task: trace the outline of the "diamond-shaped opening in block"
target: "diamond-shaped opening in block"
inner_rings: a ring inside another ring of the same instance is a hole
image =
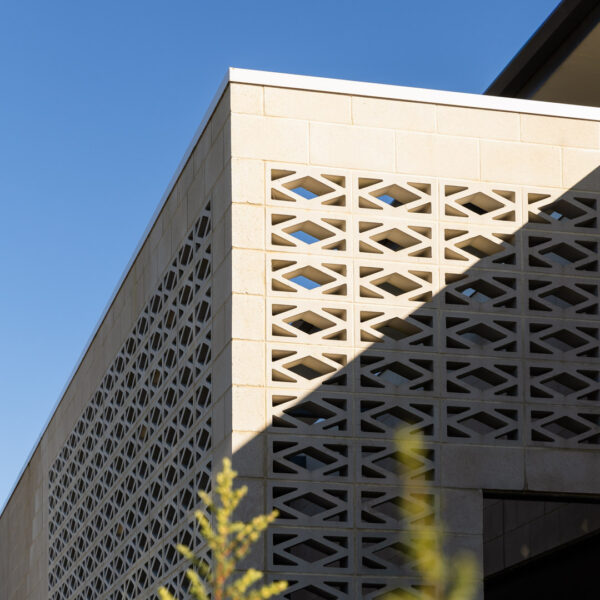
[[[476,257],[477,258],[486,258],[504,250],[503,246],[492,241],[482,236],[477,236],[473,238],[457,244],[458,247]]]
[[[311,311],[307,311],[307,312],[285,319],[285,322],[305,333],[312,334],[325,330],[333,326],[333,322]]]
[[[468,196],[458,201],[463,207],[478,215],[487,214],[500,208],[504,205],[497,200],[481,192],[476,193]]]
[[[377,280],[373,281],[373,284],[379,288],[395,296],[410,292],[419,289],[419,285],[413,281],[403,276],[396,273],[394,273]]]
[[[477,302],[482,303],[486,302],[501,295],[502,291],[498,288],[490,283],[480,279],[476,281],[458,288],[458,291],[463,295],[470,299],[476,300]]]
[[[543,381],[543,384],[554,391],[564,395],[580,391],[588,386],[588,384],[567,372],[563,372]]]
[[[376,191],[372,195],[384,203],[395,208],[412,202],[419,199],[419,196],[395,184],[394,184],[383,189]]]
[[[459,423],[467,427],[477,433],[483,435],[501,428],[505,426],[505,422],[485,412],[480,412],[460,420]]]
[[[290,416],[309,425],[318,424],[335,415],[332,411],[328,410],[312,401],[307,401],[285,410],[284,412]]]
[[[373,556],[386,562],[397,565],[407,565],[412,559],[412,549],[408,546],[399,542],[396,542],[391,544],[373,552]],[[363,556],[363,563],[368,562],[372,564],[368,565],[372,568],[384,569],[388,567],[384,564],[374,563]],[[376,541],[380,541],[378,538]]]
[[[577,305],[585,300],[584,296],[565,286],[560,286],[548,292],[541,295],[542,298],[547,300],[559,308],[568,308]]]
[[[580,260],[585,257],[584,253],[565,243],[560,243],[542,251],[541,254],[553,262],[559,265],[570,265]]]
[[[373,327],[386,336],[398,341],[421,332],[421,329],[410,323],[397,317],[395,317]]]
[[[289,600],[336,600],[339,596],[327,592],[312,585],[308,585],[308,586],[297,589],[286,594],[285,598]]]
[[[495,342],[505,337],[504,335],[493,328],[483,323],[479,323],[459,332],[462,337],[476,344],[485,345],[491,342]]]
[[[575,219],[585,214],[584,210],[574,205],[563,198],[542,208],[541,211],[557,221],[565,221]]]
[[[310,492],[298,497],[292,499],[285,503],[288,506],[299,512],[311,517],[326,511],[334,507],[334,503],[323,498],[314,493]]]
[[[391,429],[397,428],[403,425],[414,425],[423,421],[423,418],[416,415],[398,406],[392,406],[373,415],[373,418],[387,427]]]
[[[309,176],[287,183],[286,182],[285,187],[304,198],[310,200],[334,191],[332,188],[317,180]]]
[[[395,228],[371,237],[372,240],[389,249],[395,252],[409,248],[419,243],[419,240],[405,233]]]
[[[297,558],[309,563],[316,562],[336,553],[336,550],[321,543],[315,540],[310,539],[287,548],[288,552]]]
[[[565,439],[569,439],[588,431],[590,429],[580,422],[573,419],[567,416],[563,416],[544,425],[543,428]]]
[[[421,375],[419,372],[397,361],[392,362],[372,370],[371,373],[383,380],[393,385],[397,386],[416,379]]]
[[[489,370],[483,367],[480,367],[458,377],[460,379],[472,387],[483,391],[487,389],[501,384],[506,382],[506,378],[502,377],[497,373]]]
[[[308,447],[286,456],[287,460],[308,471],[313,471],[322,468],[335,462],[335,459],[331,456],[313,447]]]
[[[310,356],[286,365],[284,366],[289,370],[303,378],[310,380],[329,374],[335,371],[335,368]]]
[[[284,231],[299,240],[309,245],[323,240],[333,236],[334,234],[322,227],[310,221],[306,221],[302,223],[283,230]]]
[[[542,338],[543,340],[556,349],[560,351],[568,351],[586,344],[585,340],[573,332],[566,329],[562,329]]]
[[[306,289],[311,290],[327,284],[333,282],[334,278],[311,266],[307,266],[286,275],[285,276],[287,279]]]

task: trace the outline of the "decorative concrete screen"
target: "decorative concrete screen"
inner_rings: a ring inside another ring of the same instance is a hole
[[[397,511],[401,499],[413,506],[409,519],[446,524],[448,549],[469,548],[483,559],[483,491],[600,494],[599,295],[600,110],[576,107],[232,70],[216,98],[220,101],[192,147],[148,235],[96,333],[0,521],[2,539],[0,597],[53,600],[151,598],[163,582],[183,598],[182,567],[172,545],[181,541],[203,549],[191,522],[197,489],[209,490],[212,475],[228,454],[251,493],[243,517],[277,508],[281,513],[250,562],[273,578],[289,580],[288,600],[377,599],[398,588],[418,595],[420,581],[410,554],[412,539]],[[424,435],[425,449],[409,456],[398,453],[393,436],[401,427]],[[23,520],[27,540],[8,553],[3,539]],[[397,472],[417,484],[406,499]]]

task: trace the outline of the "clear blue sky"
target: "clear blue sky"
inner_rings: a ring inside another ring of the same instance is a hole
[[[557,0],[447,1],[382,0],[232,1],[178,0],[26,1],[6,0],[0,4],[0,396],[0,502],[2,506],[175,169],[228,66],[481,93],[557,4]]]

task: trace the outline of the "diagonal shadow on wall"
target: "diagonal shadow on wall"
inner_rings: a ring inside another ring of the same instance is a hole
[[[423,483],[423,492],[408,499],[415,509],[410,518],[421,521],[441,512],[449,531],[449,547],[470,547],[481,555],[482,489],[592,494],[600,492],[597,464],[600,441],[600,366],[599,249],[600,167],[564,193],[504,186],[441,184],[439,200],[444,221],[436,223],[422,201],[432,194],[425,184],[372,180],[357,183],[357,195],[374,214],[356,220],[364,261],[355,261],[355,355],[348,358],[338,347],[352,335],[349,316],[326,309],[336,305],[336,286],[350,285],[339,268],[337,280],[330,270],[337,254],[324,252],[313,257],[316,270],[335,279],[319,283],[319,273],[284,264],[282,280],[273,259],[270,284],[277,292],[271,317],[270,386],[266,396],[271,425],[235,452],[234,463],[251,489],[248,514],[255,513],[257,504],[280,510],[280,518],[267,534],[264,565],[272,576],[290,580],[289,599],[380,598],[387,592],[400,588],[417,593],[419,583],[410,555],[411,541],[396,508],[402,495],[397,473]],[[291,171],[274,174],[275,179],[302,185],[317,206],[328,180]],[[400,427],[424,435],[424,451],[408,456],[399,454],[392,438]],[[312,229],[302,231],[320,243],[337,239],[315,210]],[[414,220],[408,228],[397,227],[395,209]],[[320,309],[296,300],[300,292],[303,298],[315,297]],[[299,276],[308,278],[314,286],[296,285]],[[296,230],[296,241],[313,243]],[[439,267],[433,261],[436,251],[441,258]]]

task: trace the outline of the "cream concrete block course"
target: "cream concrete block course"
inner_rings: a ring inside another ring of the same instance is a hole
[[[265,245],[265,220],[264,207],[246,204],[236,204],[232,206],[232,222],[231,226],[232,236],[232,244],[234,248],[264,249]]]
[[[241,340],[232,340],[232,385],[265,386],[265,347],[264,343],[260,342]]]
[[[222,398],[220,401],[213,403],[211,420],[212,434],[212,444],[217,445],[224,440],[228,431],[225,426],[225,417],[226,403]]]
[[[245,294],[232,294],[232,300],[231,323],[231,334],[234,339],[253,340],[265,340],[265,299],[260,296],[256,296]]]
[[[351,99],[348,95],[281,88],[264,87],[264,106],[266,115],[308,120],[350,124],[352,120],[351,113]]]
[[[230,88],[227,87],[210,118],[211,124],[211,138],[213,142],[220,132],[229,116],[231,111],[230,92]]]
[[[600,191],[600,152],[589,150],[582,150],[565,148],[563,151],[563,175],[562,182],[564,187],[596,192]]]
[[[352,116],[354,124],[373,127],[383,127],[389,129],[414,130],[426,132],[435,132],[435,105],[423,103],[384,99],[360,97],[352,97]]]
[[[187,207],[185,203],[179,203],[177,209],[172,218],[172,252],[175,253],[184,240],[188,231],[187,220]],[[141,312],[138,308],[137,313]]]
[[[212,257],[213,263],[213,268],[217,267],[223,261],[230,251],[231,247],[231,228],[230,211],[228,211],[220,221],[214,226],[213,231]]]
[[[157,265],[159,276],[160,278],[170,263],[171,259],[171,231],[167,229],[163,234],[160,239],[158,246],[158,260]]]
[[[211,133],[212,129],[211,125],[212,121],[209,121],[202,134],[193,152],[193,158],[194,172],[197,173],[203,171],[203,165],[209,150],[212,144]]]
[[[230,92],[231,112],[261,115],[263,114],[263,87],[258,85],[254,85],[235,83],[230,83]]]
[[[232,263],[231,252],[225,258],[222,263],[215,268],[213,275],[212,295],[213,309],[216,310],[225,302],[230,298],[232,290]]]
[[[218,397],[222,395],[228,390],[231,385],[232,363],[232,348],[231,344],[228,344],[221,353],[213,358],[212,374],[213,396]]]
[[[208,195],[211,202],[211,208],[213,216],[213,223],[219,221],[229,208],[231,205],[231,178],[230,163],[228,163],[221,173],[214,186]]]
[[[265,172],[264,163],[258,160],[242,159],[233,158],[232,161],[231,171],[232,177],[232,203],[246,203],[263,205],[265,202]]]
[[[233,467],[241,477],[264,477],[266,456],[265,447],[266,444],[265,435],[250,431],[233,431],[231,436],[232,442],[232,459]]]
[[[223,154],[223,135],[221,132],[215,140],[207,156],[205,165],[204,178],[207,189],[211,189],[220,175],[224,165]]]
[[[232,291],[238,293],[254,294],[261,295],[265,293],[265,257],[264,253],[256,251],[234,249],[232,252]]]
[[[597,149],[600,143],[600,123],[582,120],[537,115],[521,114],[521,139],[526,142]]]
[[[227,345],[231,339],[231,301],[229,300],[218,310],[215,310],[213,319],[212,320],[212,336],[211,340],[212,344],[212,351],[215,356],[219,354]]]
[[[513,140],[518,141],[520,137],[520,121],[518,113],[476,109],[462,107],[437,105],[437,132],[444,134],[503,140]]]
[[[483,530],[483,496],[481,490],[469,490],[445,488],[442,493],[442,507],[441,511],[444,530],[456,533],[482,534]]]
[[[600,494],[600,462],[597,452],[593,451],[584,452],[575,450],[549,449],[543,448],[539,449],[526,449],[526,471],[527,489],[533,491],[565,493],[579,493]]]
[[[396,132],[396,170],[402,173],[419,174],[423,175],[469,179],[478,179],[480,175],[478,145],[478,140],[456,137],[406,132]]]
[[[203,192],[204,184],[203,178],[197,177],[192,186],[193,193],[188,194],[186,205],[187,215],[187,226],[188,230],[194,225],[206,203],[206,198]]]
[[[561,153],[558,147],[529,144],[481,140],[481,176],[483,180],[498,182],[528,185],[561,186]]]
[[[233,114],[231,118],[231,153],[233,157],[238,157],[306,163],[308,159],[308,123],[305,121],[289,119],[263,117],[251,115]]]
[[[232,427],[234,431],[244,431],[263,432],[267,425],[266,418],[266,407],[265,390],[261,388],[238,386],[233,386],[232,391]]]
[[[224,167],[226,167],[231,159],[231,119],[228,119],[225,124],[222,131],[223,139],[223,147]]]
[[[525,457],[524,450],[520,448],[472,446],[453,444],[445,444],[440,447],[439,473],[442,485],[446,487],[521,490],[524,485],[524,463]]]
[[[320,123],[310,123],[310,160],[312,164],[349,168],[359,168],[365,170],[376,170],[391,171],[394,167],[394,134],[392,130]]]

